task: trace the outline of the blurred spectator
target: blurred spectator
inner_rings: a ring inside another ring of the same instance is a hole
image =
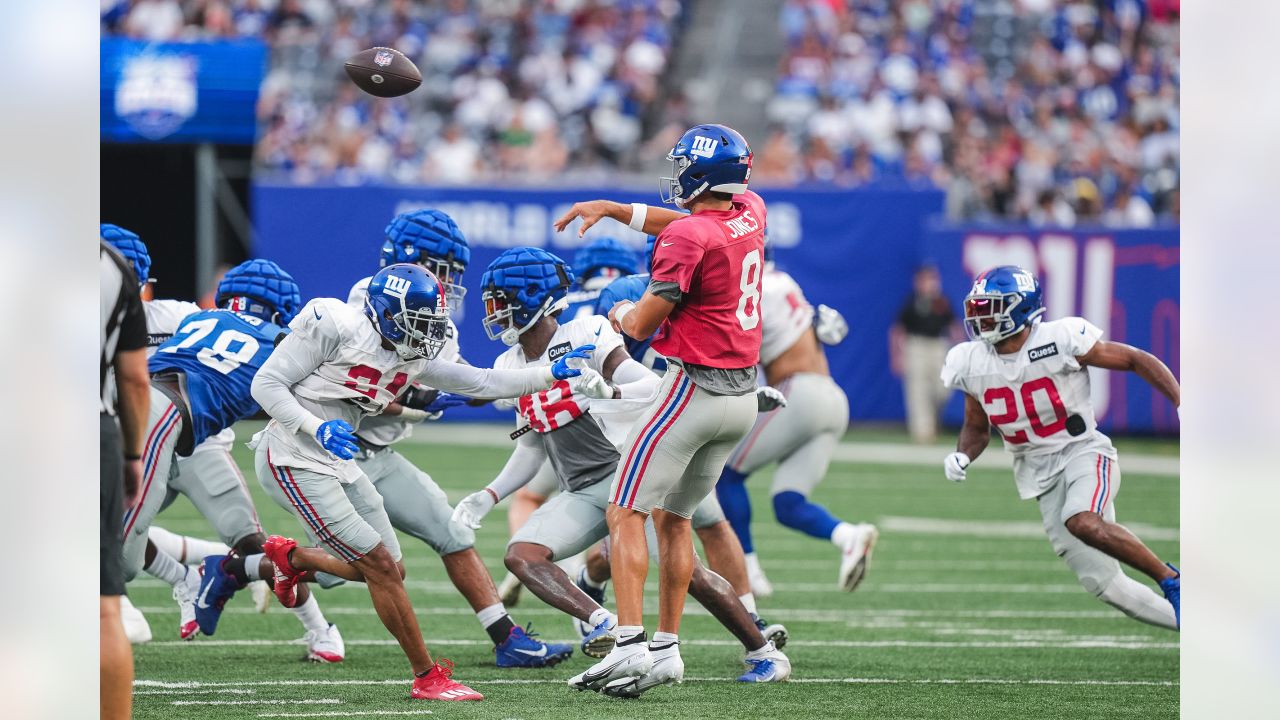
[[[135,0],[124,20],[124,32],[131,37],[154,41],[165,41],[177,38],[184,28],[185,20],[182,8],[177,0]]]
[[[931,443],[935,440],[939,414],[949,395],[939,379],[948,349],[951,345],[955,328],[955,316],[948,301],[942,294],[941,280],[937,269],[930,264],[917,268],[913,280],[913,291],[904,304],[891,331],[891,362],[894,373],[902,377],[909,433],[915,443]]]
[[[770,169],[770,182],[818,182],[849,186],[889,182],[947,189],[947,215],[956,220],[1003,218],[1046,224],[1117,222],[1140,224],[1171,217],[1178,184],[1179,58],[1177,2],[1160,0],[1022,0],[1003,2],[972,0],[786,0],[778,22],[787,43],[767,116],[780,126],[771,139],[785,137],[808,156],[791,175]]]

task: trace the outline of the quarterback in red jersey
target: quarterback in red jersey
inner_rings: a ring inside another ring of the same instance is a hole
[[[782,397],[766,390],[758,394],[756,369],[762,338],[759,308],[766,216],[765,203],[747,188],[752,156],[744,137],[724,125],[698,125],[684,133],[669,155],[675,167],[665,199],[690,213],[599,201],[575,205],[556,225],[561,231],[572,219],[583,217],[583,230],[605,216],[626,222],[633,228],[656,234],[649,287],[638,303],[618,302],[609,313],[614,328],[637,340],[658,333],[652,347],[667,358],[668,369],[651,406],[631,430],[613,483],[607,515],[618,615],[617,644],[606,658],[568,682],[575,688],[633,697],[654,686],[681,682],[684,668],[678,649],[678,630],[695,557],[689,520],[696,506],[711,492],[730,452],[753,425],[758,409],[774,409]],[[644,523],[652,515],[659,546],[659,626],[648,648],[643,625],[643,588],[649,566]]]

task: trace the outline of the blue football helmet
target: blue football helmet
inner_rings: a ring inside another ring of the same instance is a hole
[[[274,262],[266,259],[251,259],[227,271],[219,283],[216,291],[215,302],[218,307],[252,315],[282,326],[287,325],[295,316],[302,305],[299,287],[291,275]]]
[[[666,158],[673,163],[673,176],[661,178],[660,193],[663,203],[672,203],[682,208],[705,191],[741,194],[747,190],[753,155],[745,139],[736,131],[724,125],[707,124],[693,127],[684,133]]]
[[[1015,335],[1033,323],[1045,312],[1040,284],[1031,273],[1018,266],[1007,265],[993,268],[978,275],[964,302],[964,324],[966,333],[971,340],[981,340],[994,345]]]
[[[113,224],[103,223],[100,226],[100,237],[119,251],[126,260],[130,262],[140,284],[144,285],[154,280],[149,275],[151,260],[147,247],[136,233]]]
[[[467,241],[454,220],[443,212],[433,209],[424,209],[400,213],[384,229],[385,239],[381,251],[380,269],[398,263],[413,263],[421,265],[433,274],[445,289],[452,309],[458,311],[466,291],[461,284],[461,278],[470,260],[470,249]]]
[[[374,321],[380,335],[393,344],[401,357],[407,360],[418,358],[435,359],[445,347],[449,332],[449,309],[447,293],[438,279],[429,271],[418,264],[398,263],[387,266],[374,275],[369,283],[364,312]]]
[[[603,275],[613,278],[636,273],[638,261],[635,253],[616,239],[606,237],[598,240],[578,250],[573,259],[573,267],[578,275],[578,282],[582,283],[592,278]]]
[[[567,307],[567,293],[572,283],[572,271],[569,265],[552,253],[536,247],[520,247],[506,250],[489,265],[482,277],[481,284],[486,313],[483,323],[490,340],[501,339],[507,346],[514,346],[521,335],[545,315],[554,315]]]

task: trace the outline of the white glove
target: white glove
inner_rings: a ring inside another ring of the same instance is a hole
[[[846,321],[839,311],[823,304],[819,304],[816,309],[814,324],[817,337],[825,345],[833,346],[842,342],[848,334],[848,326]]]
[[[953,452],[944,458],[944,472],[947,479],[956,482],[963,482],[966,478],[966,468],[971,463],[971,459],[965,453],[959,452]]]
[[[756,389],[756,394],[759,412],[768,412],[787,406],[787,401],[784,395],[778,390],[770,386],[763,386]]]
[[[494,506],[496,502],[493,492],[486,488],[465,497],[455,508],[451,517],[451,523],[473,531],[481,527],[481,521]]]
[[[582,374],[573,380],[576,390],[586,396],[593,399],[612,399],[614,395],[614,389],[596,370],[586,367],[581,368]]]
[[[417,423],[425,421],[438,419],[439,414],[434,415],[423,410],[406,406],[401,408],[399,418],[403,421],[409,423]]]

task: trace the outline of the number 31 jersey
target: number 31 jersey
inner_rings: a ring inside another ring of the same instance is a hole
[[[255,317],[226,310],[207,310],[190,315],[183,320],[173,337],[161,344],[149,361],[149,373],[180,372],[186,374],[185,389],[190,406],[194,446],[238,421],[256,414],[260,410],[250,391],[253,378],[272,352],[277,338],[285,329]]]
[[[1080,317],[1071,317],[1033,324],[1028,340],[1018,352],[1002,355],[984,341],[969,341],[949,350],[941,376],[945,387],[960,390],[982,403],[991,423],[1002,436],[1006,449],[1014,456],[1015,476],[1020,494],[1024,499],[1038,496],[1066,462],[1080,450],[1100,444],[1110,447],[1109,439],[1098,431],[1090,396],[1089,372],[1076,359],[1090,350],[1102,336],[1102,330]]]

